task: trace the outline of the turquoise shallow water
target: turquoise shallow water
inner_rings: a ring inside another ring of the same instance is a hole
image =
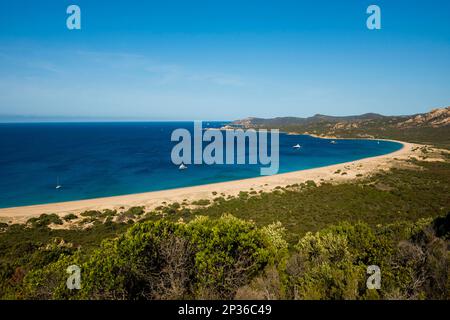
[[[192,131],[193,122],[141,122],[139,123],[57,123],[35,124],[0,124],[0,208],[8,207],[85,199],[160,190],[254,177],[260,176],[260,165],[190,165],[187,170],[180,170],[171,162],[170,153],[176,142],[169,141],[172,131],[177,128],[185,128]],[[336,145],[325,139],[319,139],[303,135],[299,136],[280,134],[280,173],[320,167],[389,153],[400,149],[402,145],[394,142],[367,140],[337,140]],[[223,123],[215,122],[204,126],[213,127],[220,127]],[[298,150],[291,147],[297,144],[303,147]],[[56,190],[57,179],[62,187]]]

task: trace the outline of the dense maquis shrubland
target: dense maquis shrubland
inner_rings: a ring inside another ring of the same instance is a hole
[[[5,299],[450,299],[450,158],[443,152],[441,162],[410,160],[405,168],[394,169],[350,182],[337,184],[310,182],[275,188],[273,192],[246,191],[234,197],[212,191],[215,200],[199,200],[192,203],[167,203],[148,213],[141,207],[120,210],[90,211],[60,217],[52,213],[29,219],[26,224],[0,223],[0,298]],[[372,137],[396,139],[433,145],[446,148],[450,147],[449,107],[418,116],[388,117],[372,114],[353,117],[332,117],[317,115],[311,118],[251,119],[234,123],[242,127],[277,128],[287,131],[349,137]],[[366,286],[368,265],[378,265],[381,269],[381,290],[369,290]],[[81,268],[81,290],[68,290],[66,267],[75,264]]]
[[[412,168],[396,169],[347,183],[316,185],[312,182],[280,188],[268,193],[252,191],[243,192],[236,197],[226,197],[216,192],[214,201],[202,200],[195,203],[168,203],[149,213],[139,207],[117,211],[91,211],[60,217],[50,214],[31,219],[25,224],[0,224],[0,297],[4,299],[450,299],[450,293],[450,189],[450,160],[441,162],[410,161]],[[81,268],[81,290],[70,290],[66,288],[67,267],[74,264]],[[378,265],[381,269],[381,290],[369,290],[366,286],[368,265]],[[53,228],[61,224],[70,225],[69,229]]]

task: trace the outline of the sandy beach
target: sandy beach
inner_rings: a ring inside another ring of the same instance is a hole
[[[201,199],[212,199],[222,194],[235,196],[241,191],[256,190],[270,191],[279,186],[283,186],[312,180],[317,183],[326,182],[340,182],[365,177],[380,170],[387,170],[392,167],[400,165],[405,160],[412,157],[420,157],[420,145],[396,141],[403,144],[402,149],[389,154],[323,167],[268,176],[189,187],[159,191],[84,200],[37,205],[0,209],[0,221],[13,222],[25,222],[29,217],[47,213],[55,213],[61,215],[69,213],[77,213],[89,210],[115,209],[122,210],[135,206],[145,206],[148,211],[164,203],[187,201],[190,202]]]

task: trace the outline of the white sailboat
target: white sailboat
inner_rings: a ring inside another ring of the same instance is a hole
[[[59,179],[59,175],[57,178],[57,179],[56,187],[54,188],[59,189],[63,186],[61,184],[60,186]]]
[[[292,147],[298,149],[302,147],[298,144],[297,144]]]
[[[336,142],[337,141],[333,140],[329,143],[334,144],[336,144]]]
[[[186,167],[183,163],[179,166],[179,170],[183,170],[187,169],[187,165]]]

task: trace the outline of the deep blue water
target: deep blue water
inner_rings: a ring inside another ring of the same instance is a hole
[[[68,123],[24,124],[0,124],[0,207],[6,207],[75,200],[159,190],[260,176],[260,165],[190,165],[187,170],[180,170],[171,162],[170,155],[172,148],[177,142],[170,142],[170,135],[174,129],[182,127],[192,130],[193,124],[189,122],[148,122],[144,123]],[[280,173],[324,166],[389,153],[400,149],[401,145],[395,142],[363,140],[338,140],[336,144],[331,144],[330,140],[282,134],[280,138]],[[219,127],[224,123],[209,123],[209,127]],[[291,147],[298,143],[303,147],[297,151]],[[62,188],[55,189],[58,177]]]

